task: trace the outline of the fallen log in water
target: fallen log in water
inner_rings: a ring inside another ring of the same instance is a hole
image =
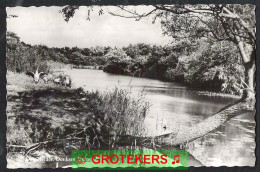
[[[246,113],[255,111],[255,101],[253,100],[242,99],[235,102],[223,108],[214,115],[191,127],[187,127],[179,128],[177,132],[173,132],[168,134],[161,135],[153,137],[139,137],[127,135],[125,136],[118,136],[116,140],[116,144],[120,146],[125,146],[130,143],[135,143],[136,146],[144,146],[149,147],[153,145],[154,146],[158,145],[161,149],[172,147],[175,148],[183,144],[185,144],[199,138],[216,129],[223,124],[232,118],[240,115]]]

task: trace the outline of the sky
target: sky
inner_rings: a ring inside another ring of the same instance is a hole
[[[62,14],[58,12],[63,8],[54,6],[50,7],[19,7],[7,8],[7,15],[17,15],[17,18],[7,18],[7,30],[15,33],[20,37],[23,42],[33,45],[40,44],[46,45],[50,47],[72,47],[76,46],[82,48],[101,46],[122,47],[130,44],[143,43],[162,45],[166,45],[171,41],[170,37],[164,36],[162,34],[161,25],[158,19],[155,24],[152,24],[152,18],[146,18],[139,21],[132,19],[113,16],[107,13],[109,11],[122,13],[118,8],[109,6],[103,7],[104,13],[101,17],[98,14],[99,7],[94,7],[94,11],[90,15],[90,21],[86,20],[88,12],[87,7],[80,7],[80,9],[76,11],[75,15],[68,23],[64,21]],[[137,9],[141,13],[153,9],[149,6],[138,6]],[[133,6],[128,8],[134,8]]]

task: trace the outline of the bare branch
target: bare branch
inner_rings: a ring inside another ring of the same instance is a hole
[[[116,16],[126,18],[133,18],[137,20],[139,20],[144,17],[146,17],[154,13],[157,9],[154,9],[149,12],[141,14],[140,14],[136,11],[135,10],[131,11],[131,10],[124,8],[126,7],[120,6],[116,6],[119,8],[123,11],[124,11],[132,15],[133,16],[129,16],[121,15],[120,14],[109,11],[108,13],[114,16]]]

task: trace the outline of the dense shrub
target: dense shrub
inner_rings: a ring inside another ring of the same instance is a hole
[[[108,64],[110,65],[106,65],[103,69],[104,73],[105,72],[111,73],[124,75],[128,74],[127,71],[120,67],[120,66],[112,64]]]
[[[180,56],[178,64],[177,69],[183,73],[184,79],[184,83],[192,87],[196,87],[201,89],[205,89],[209,91],[213,91],[229,93],[234,94],[240,94],[241,89],[235,85],[240,82],[240,79],[243,78],[243,74],[244,70],[242,63],[239,57],[240,56],[235,47],[231,47],[228,43],[224,42],[221,44],[212,42],[207,44],[201,44],[199,50],[194,52],[187,56]]]
[[[44,55],[46,53],[38,46],[32,47],[20,42],[19,38],[16,34],[7,32],[7,69],[17,72],[35,71],[37,68],[41,71],[47,72],[50,70],[47,64],[47,60]]]

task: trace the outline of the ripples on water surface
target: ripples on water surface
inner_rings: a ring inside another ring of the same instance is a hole
[[[72,79],[74,87],[82,87],[86,90],[96,90],[105,91],[113,89],[116,87],[128,89],[131,88],[134,97],[144,89],[146,96],[146,100],[150,102],[151,106],[149,116],[146,118],[145,123],[149,129],[149,135],[156,135],[172,131],[182,126],[191,126],[210,116],[226,105],[234,101],[235,100],[231,98],[213,97],[198,95],[194,92],[179,84],[151,79],[132,77],[105,73],[99,70],[78,69],[74,69],[68,72]],[[208,134],[202,138],[188,144],[188,150],[206,166],[254,166],[255,162],[255,157],[254,153],[255,145],[255,125],[254,114],[245,114],[232,119],[213,132]],[[166,126],[166,131],[162,128]]]

